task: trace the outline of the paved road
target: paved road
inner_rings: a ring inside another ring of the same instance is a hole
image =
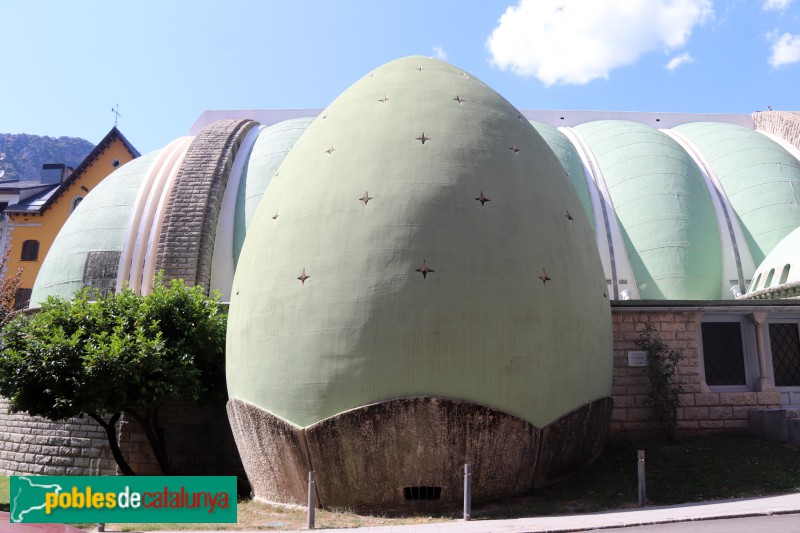
[[[795,533],[800,532],[800,514],[787,514],[781,515],[763,516],[673,523],[597,530],[603,533],[732,533],[751,533],[755,532],[770,533]]]

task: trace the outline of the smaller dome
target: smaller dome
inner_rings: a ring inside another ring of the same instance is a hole
[[[779,242],[759,266],[756,271],[751,284],[747,292],[747,297],[757,298],[794,297],[800,286],[800,249],[800,228],[797,228]]]
[[[31,298],[31,307],[39,306],[50,295],[70,298],[78,291],[87,286],[97,286],[88,279],[95,277],[93,270],[116,280],[117,265],[124,243],[127,228],[143,179],[161,154],[160,149],[140,157],[120,167],[97,185],[85,198],[66,221],[45,258],[34,285]]]
[[[243,243],[250,223],[263,194],[284,158],[294,144],[305,131],[312,121],[313,117],[286,120],[270,126],[262,126],[257,139],[249,155],[242,174],[237,195],[233,237],[234,263],[237,264]]]

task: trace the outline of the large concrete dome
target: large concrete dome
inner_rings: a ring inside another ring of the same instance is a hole
[[[722,266],[720,240],[711,199],[702,176],[692,160],[675,140],[660,131],[645,125],[628,121],[611,120],[590,122],[576,127],[596,159],[622,232],[626,252],[639,295],[643,299],[719,299],[722,285]]]
[[[800,162],[771,138],[753,130],[729,124],[709,123],[691,123],[673,129],[687,138],[702,152],[715,171],[724,190],[742,226],[750,253],[756,265],[760,264],[779,242],[800,225]]]
[[[403,502],[404,487],[437,486],[444,501],[460,498],[459,464],[475,463],[477,499],[515,493],[546,482],[591,459],[608,421],[611,378],[610,310],[602,270],[584,207],[554,153],[516,109],[479,80],[443,62],[416,56],[392,62],[367,75],[342,94],[307,128],[274,175],[248,230],[233,283],[228,334],[227,369],[232,424],[256,493],[260,498],[300,503],[305,470],[318,470],[320,499],[325,505],[380,506]],[[503,426],[489,430],[489,419]]]

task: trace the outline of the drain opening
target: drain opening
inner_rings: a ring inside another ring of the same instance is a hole
[[[439,500],[441,496],[441,487],[429,486],[414,486],[410,487],[404,487],[403,490],[405,500],[414,501],[430,501]]]

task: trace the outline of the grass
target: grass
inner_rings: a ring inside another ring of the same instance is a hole
[[[4,476],[0,476],[0,511],[8,512],[10,508],[10,482],[9,478]]]
[[[521,497],[473,506],[473,519],[514,518],[594,512],[635,507],[637,503],[636,449],[644,449],[646,453],[647,493],[649,505],[663,505],[742,497],[754,497],[786,493],[800,490],[800,452],[778,443],[743,437],[717,437],[713,438],[684,439],[665,444],[637,445],[621,442],[610,442],[602,456],[589,468],[563,481]],[[275,530],[304,528],[306,517],[305,510],[283,508],[252,501],[241,501],[238,506],[238,524],[116,524],[107,526],[107,531],[155,531],[165,529],[226,529]],[[410,511],[403,516],[363,515],[344,510],[317,510],[317,528],[336,528],[412,524],[447,521],[460,518],[460,508],[454,508],[449,512],[434,514]],[[8,509],[8,478],[0,478],[0,508]],[[94,524],[80,524],[83,529],[92,529]]]

